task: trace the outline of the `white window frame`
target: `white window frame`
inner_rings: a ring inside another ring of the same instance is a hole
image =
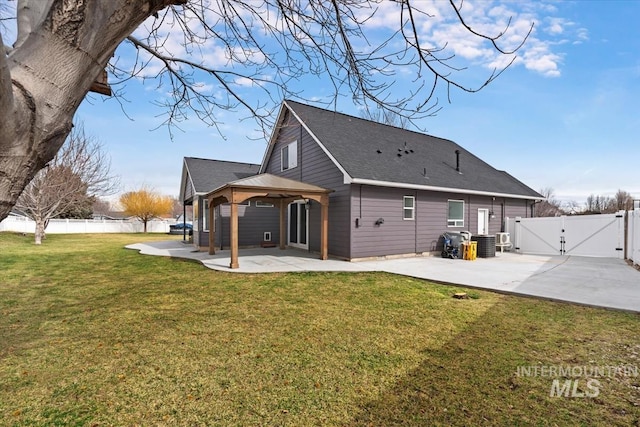
[[[273,208],[274,206],[274,204],[269,202],[259,201],[261,200],[256,200],[255,203],[255,207],[260,208]]]
[[[403,196],[403,220],[415,220],[415,196]],[[406,202],[407,200],[411,200],[411,206],[406,206]],[[410,217],[407,217],[405,213],[410,212]]]
[[[297,167],[297,140],[288,144],[281,149],[281,171],[289,170]],[[287,161],[285,165],[285,152],[286,154],[286,159]]]
[[[464,213],[465,209],[464,204],[464,200],[449,199],[447,205],[447,226],[450,227],[464,227]],[[454,218],[455,219],[449,218],[450,210],[450,204],[451,202],[462,203],[462,219]]]
[[[209,205],[208,200],[204,199],[203,198],[202,204],[203,216],[202,214],[203,225],[203,229],[202,231],[206,232],[210,231],[209,216]]]

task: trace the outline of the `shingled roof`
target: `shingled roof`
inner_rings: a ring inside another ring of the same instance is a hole
[[[212,190],[222,186],[229,182],[252,176],[258,173],[261,165],[255,164],[207,159],[189,157],[185,157],[183,165],[182,177],[180,193],[180,200],[184,200],[185,192],[185,185],[192,185],[195,194],[206,194]]]
[[[376,122],[287,100],[284,104],[298,119],[345,174],[348,182],[447,191],[514,196],[527,199],[542,199],[541,195],[509,174],[494,168],[453,141]],[[456,170],[456,150],[458,150],[460,171]]]

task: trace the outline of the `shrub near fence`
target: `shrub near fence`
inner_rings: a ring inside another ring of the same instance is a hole
[[[142,221],[132,220],[89,220],[67,219],[51,219],[45,233],[50,234],[98,233],[139,233],[144,231],[144,227]],[[21,217],[13,217],[11,216],[0,222],[0,231],[8,231],[24,233],[34,233],[35,229],[35,222],[31,220]],[[175,223],[175,220],[155,220],[148,222],[147,227],[148,232],[153,233],[168,233],[170,225]]]

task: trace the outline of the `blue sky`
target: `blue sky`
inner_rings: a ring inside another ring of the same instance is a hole
[[[504,169],[534,189],[552,187],[560,200],[582,203],[589,194],[613,195],[619,188],[629,191],[636,198],[640,198],[640,182],[638,178],[640,119],[640,26],[636,23],[640,12],[640,1],[582,1],[516,2],[485,1],[465,3],[466,19],[481,27],[514,15],[515,39],[534,20],[534,31],[514,65],[487,87],[475,95],[453,90],[450,104],[440,97],[442,109],[436,116],[423,119],[418,123],[428,133],[455,141],[498,169]],[[112,171],[121,177],[123,192],[147,185],[165,194],[178,196],[182,157],[189,156],[260,163],[267,140],[250,140],[256,135],[254,122],[246,119],[246,111],[220,112],[225,140],[217,131],[194,119],[183,122],[172,138],[162,125],[161,110],[151,103],[161,95],[156,83],[133,80],[126,85],[125,116],[118,101],[93,95],[81,105],[76,117],[84,122],[86,131],[100,139],[112,160]],[[450,39],[448,47],[468,66],[468,81],[488,76],[491,64],[500,59],[486,52],[478,43],[462,35],[450,19],[431,19],[429,31],[434,41]],[[326,96],[326,80],[301,85],[306,98]],[[389,2],[380,12],[380,22],[372,22],[372,31],[384,31],[382,22],[393,22],[393,3]],[[337,106],[338,111],[360,116],[359,108],[345,95]],[[261,92],[246,90],[247,98],[263,96]],[[434,9],[436,15],[445,3],[436,1]]]

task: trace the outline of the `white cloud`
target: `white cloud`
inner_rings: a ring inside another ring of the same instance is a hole
[[[465,1],[461,13],[467,24],[480,33],[490,36],[501,35],[497,40],[498,47],[506,51],[514,50],[529,34],[525,43],[516,54],[518,58],[514,64],[523,66],[527,69],[547,77],[557,77],[561,75],[562,53],[556,51],[563,42],[572,41],[580,41],[588,39],[588,34],[585,28],[577,28],[575,23],[559,17],[549,16],[557,12],[556,7],[541,3],[523,5],[517,2],[485,1],[472,2]],[[447,51],[478,65],[490,68],[502,68],[510,62],[513,56],[499,54],[487,41],[475,36],[461,26],[458,20],[450,16],[437,24],[432,31],[423,33],[422,37],[433,42],[439,46],[446,46]],[[532,22],[536,24],[530,34]],[[562,36],[563,40],[558,40],[557,36]]]
[[[551,17],[547,19],[548,24],[545,30],[550,34],[554,35],[558,35],[564,33],[565,27],[569,25],[574,25],[562,18]]]
[[[252,86],[254,82],[252,79],[244,77],[239,77],[234,80],[234,83],[239,86],[246,87],[250,87]]]
[[[560,71],[558,67],[557,55],[551,54],[546,54],[548,55],[539,56],[529,60],[525,59],[524,63],[526,68],[535,71],[548,77],[558,77],[561,75]]]

